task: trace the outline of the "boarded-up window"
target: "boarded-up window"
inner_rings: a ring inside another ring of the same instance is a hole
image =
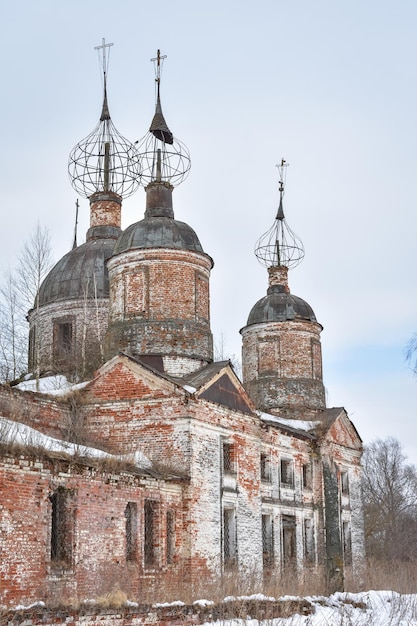
[[[72,500],[73,492],[64,488],[60,487],[50,495],[51,509],[51,561],[61,565],[70,566],[72,555],[74,513]]]
[[[146,302],[146,276],[144,271],[138,271],[135,273],[126,273],[124,276],[124,315],[128,317],[133,316],[142,316],[146,314],[147,303]]]
[[[135,561],[137,557],[137,507],[136,503],[128,502],[125,510],[125,514],[126,544],[126,561]]]
[[[224,566],[227,568],[233,567],[237,561],[237,551],[236,528],[236,513],[234,509],[230,508],[231,509],[224,509],[223,514],[223,548]]]
[[[196,317],[204,320],[208,320],[209,316],[209,286],[207,278],[199,272],[196,272],[195,277],[195,295]]]
[[[263,567],[269,567],[273,566],[274,562],[274,551],[273,528],[273,520],[272,515],[266,514],[262,516],[262,535],[263,557]]]
[[[275,371],[279,374],[279,338],[270,338],[272,339],[265,340],[259,343],[258,350],[258,368],[260,373],[268,371]]]
[[[312,354],[312,368],[313,378],[316,379],[321,380],[322,376],[322,362],[321,349],[321,345],[318,341],[312,340],[311,348]]]

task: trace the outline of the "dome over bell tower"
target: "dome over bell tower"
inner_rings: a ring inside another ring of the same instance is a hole
[[[259,262],[268,270],[269,284],[266,295],[252,307],[245,327],[241,329],[243,382],[258,409],[273,413],[306,418],[306,411],[325,408],[325,394],[322,379],[322,364],[320,334],[322,329],[310,305],[301,298],[291,294],[288,283],[288,270],[298,265],[304,257],[304,248],[302,242],[287,224],[284,213],[283,202],[285,184],[284,177],[287,164],[283,159],[279,168],[279,206],[273,225],[257,242],[255,252]]]
[[[154,59],[156,95],[155,112],[148,132],[138,144],[139,161],[141,174],[140,181],[146,192],[146,208],[144,218],[128,227],[120,236],[115,246],[114,255],[108,262],[110,285],[110,306],[109,325],[106,343],[108,358],[121,350],[147,361],[159,369],[173,375],[182,375],[198,369],[212,360],[213,351],[209,307],[209,279],[213,261],[204,251],[195,232],[188,224],[175,219],[172,199],[174,187],[183,182],[188,175],[191,164],[189,153],[185,145],[175,137],[166,123],[161,107],[161,74],[164,57],[158,52]]]

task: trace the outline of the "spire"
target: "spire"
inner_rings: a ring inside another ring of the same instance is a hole
[[[103,103],[99,122],[92,132],[73,148],[70,154],[68,169],[71,182],[76,191],[82,196],[88,198],[97,193],[114,194],[120,197],[128,197],[136,191],[140,182],[140,172],[137,152],[135,146],[120,134],[112,122],[109,110],[107,91],[107,80],[109,56],[106,52],[113,44],[107,44],[103,38],[102,45],[95,47],[101,57],[100,61],[103,80]]]
[[[141,182],[146,187],[150,184],[162,184],[172,188],[180,184],[188,175],[191,165],[190,157],[187,147],[175,137],[168,127],[162,112],[160,89],[161,83],[162,64],[167,55],[162,55],[158,49],[156,57],[151,59],[155,66],[156,101],[155,106],[155,112],[148,133],[140,140],[138,149],[141,166]]]
[[[287,224],[285,217],[283,205],[283,200],[285,188],[284,174],[288,165],[283,158],[278,168],[280,173],[279,182],[279,207],[273,224],[269,230],[261,236],[256,245],[255,250],[255,254],[258,260],[264,267],[268,268],[271,284],[276,284],[277,276],[285,278],[288,270],[298,265],[304,257],[304,248],[302,242]]]
[[[75,219],[74,234],[73,245],[72,247],[73,251],[76,247],[77,249],[77,237],[78,217],[79,203],[78,198],[75,203],[76,209]]]

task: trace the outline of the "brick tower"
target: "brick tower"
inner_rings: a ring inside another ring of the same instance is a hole
[[[104,361],[104,338],[108,323],[109,283],[106,263],[121,232],[121,209],[122,197],[127,197],[137,190],[139,183],[138,161],[135,147],[119,133],[112,122],[109,111],[106,86],[107,68],[106,50],[111,44],[105,44],[103,39],[103,45],[97,48],[103,53],[104,94],[100,120],[95,129],[72,150],[69,160],[69,173],[71,182],[76,191],[90,201],[90,226],[86,235],[86,242],[77,246],[75,235],[73,249],[59,260],[43,281],[33,309],[29,312],[30,334],[29,357],[29,369],[38,373],[55,372],[64,373],[71,378],[82,379],[89,375]]]
[[[183,375],[193,371],[212,361],[213,354],[209,307],[209,279],[213,261],[204,251],[195,232],[185,223],[175,219],[172,200],[173,188],[185,179],[191,166],[186,146],[174,138],[165,121],[162,111],[160,97],[160,73],[162,58],[159,52],[156,58],[156,82],[157,86],[156,109],[149,131],[139,145],[141,168],[141,181],[146,190],[146,209],[144,219],[128,227],[120,236],[108,265],[110,288],[109,324],[106,343],[108,357],[123,351],[140,358],[161,371],[174,375]]]
[[[269,281],[267,295],[257,302],[250,312],[246,326],[241,329],[242,345],[243,383],[258,409],[288,417],[308,419],[309,410],[325,409],[325,393],[322,377],[322,362],[320,336],[322,328],[309,304],[300,298],[291,294],[288,284],[288,269],[297,265],[305,255],[302,244],[286,223],[283,208],[283,194],[284,188],[283,175],[285,164],[284,160],[281,164],[280,201],[278,212],[273,226],[259,241],[255,252],[258,259],[268,269]]]

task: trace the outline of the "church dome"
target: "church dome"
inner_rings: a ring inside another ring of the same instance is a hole
[[[67,253],[52,269],[42,283],[39,293],[39,306],[60,301],[90,298],[107,298],[109,294],[109,282],[106,261],[112,255],[115,243],[115,238],[102,238],[90,240]]]
[[[176,248],[195,251],[196,252],[204,253],[203,249],[197,236],[193,229],[185,223],[168,217],[146,217],[146,218],[128,227],[120,236],[117,242],[114,250],[114,254],[122,253],[132,249],[143,248]]]
[[[266,322],[280,322],[290,320],[304,320],[317,322],[314,312],[308,303],[302,299],[289,293],[283,285],[271,285],[267,291],[267,295],[257,302],[251,310],[248,318],[247,325],[251,325]]]

